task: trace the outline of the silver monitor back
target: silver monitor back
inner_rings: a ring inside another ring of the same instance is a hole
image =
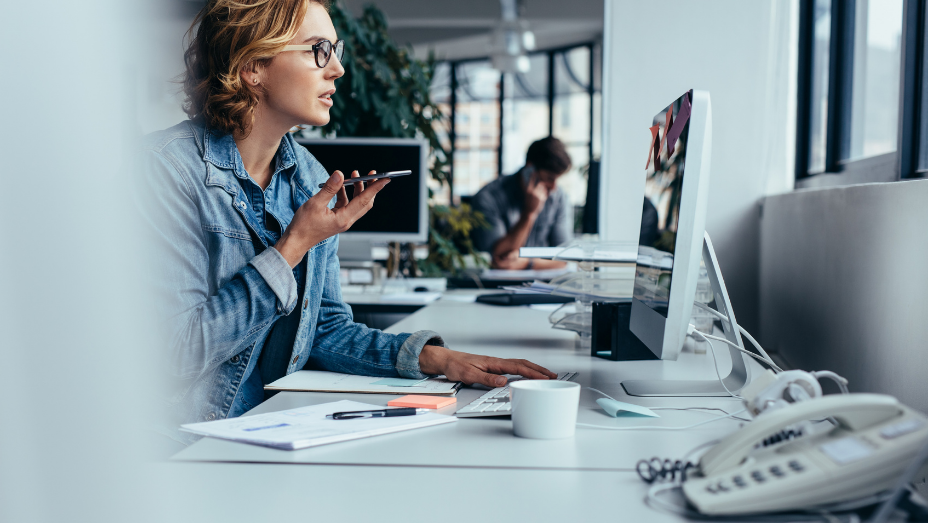
[[[645,194],[657,210],[657,223],[653,225],[642,219],[642,227],[657,227],[654,231],[642,230],[641,238],[654,238],[652,245],[640,245],[630,319],[630,329],[658,358],[675,360],[684,343],[695,296],[700,262],[702,255],[708,194],[712,133],[710,96],[708,92],[691,89],[655,116],[650,154]],[[667,111],[672,110],[673,119],[668,118]],[[654,140],[660,152],[656,154]],[[669,122],[670,134],[666,128]]]

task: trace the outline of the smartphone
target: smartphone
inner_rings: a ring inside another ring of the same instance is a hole
[[[397,171],[361,176],[353,178],[347,177],[344,180],[344,185],[347,186],[360,182],[365,182],[385,178],[393,178],[412,174],[411,170],[405,170],[401,171]],[[323,183],[318,186],[320,188],[324,187],[325,183]]]

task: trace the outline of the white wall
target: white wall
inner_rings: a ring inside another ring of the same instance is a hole
[[[795,89],[796,0],[719,0],[695,2],[687,0],[606,0],[605,44],[603,178],[601,229],[606,240],[637,242],[651,118],[689,88],[710,91],[713,115],[713,145],[707,230],[712,237],[739,322],[749,329],[757,329],[758,241],[758,201],[765,193],[790,189],[792,166],[792,137]]]
[[[3,400],[0,446],[0,522],[77,521],[117,522],[159,520],[140,506],[147,492],[139,471],[145,442],[141,425],[153,410],[145,398],[150,396],[150,360],[145,358],[149,336],[143,326],[140,259],[130,191],[134,137],[133,69],[141,63],[134,51],[147,43],[138,38],[139,13],[136,5],[114,0],[89,0],[81,2],[5,2],[0,23],[0,46],[8,51],[4,61],[9,73],[3,87],[3,124],[0,128],[0,155],[3,159],[2,180],[7,193],[0,211],[0,393]]]
[[[798,191],[766,198],[761,223],[761,343],[782,355],[790,365],[807,370],[831,369],[849,379],[851,391],[889,393],[922,412],[928,411],[928,389],[925,385],[928,374],[928,274],[925,270],[928,252],[924,229],[928,221],[928,180],[901,182]]]

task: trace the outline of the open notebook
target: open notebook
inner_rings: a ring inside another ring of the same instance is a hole
[[[336,412],[383,409],[383,405],[375,405],[344,400],[328,403],[250,416],[182,425],[181,430],[201,435],[286,450],[294,450],[448,423],[454,422],[458,419],[453,416],[430,413],[411,416],[344,420],[327,419],[326,416]]]
[[[454,396],[462,383],[438,378],[433,378],[422,380],[362,376],[315,370],[300,370],[264,386],[265,390],[283,391],[332,392],[384,394],[421,394]]]

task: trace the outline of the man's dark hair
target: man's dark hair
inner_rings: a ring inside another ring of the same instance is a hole
[[[526,163],[530,163],[538,170],[545,170],[558,175],[562,174],[568,170],[571,166],[571,160],[564,145],[559,139],[549,136],[531,144],[526,155]]]

